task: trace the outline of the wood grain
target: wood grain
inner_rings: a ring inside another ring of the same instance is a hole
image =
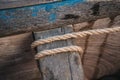
[[[95,75],[97,70],[96,68],[98,64],[98,60],[100,56],[102,53],[102,48],[104,48],[104,46],[102,46],[104,43],[104,41],[106,34],[102,34],[104,35],[93,36],[89,36],[88,41],[86,44],[86,47],[83,60],[83,64],[85,72],[85,75],[89,78],[87,79],[91,79],[95,78],[95,77],[94,73]],[[100,19],[96,21],[95,22],[92,26],[92,29],[107,28],[111,20],[108,18],[103,18],[105,19]],[[90,73],[92,74],[89,74]]]
[[[88,36],[84,38],[78,38],[76,41],[77,45],[78,45],[82,47],[83,47],[84,51],[83,66],[85,72],[85,76],[89,79],[91,79],[96,80],[94,79],[102,77],[104,76],[113,74],[119,70],[120,68],[120,63],[119,65],[120,59],[120,46],[119,42],[120,38],[119,34],[120,34],[118,31],[117,33],[111,34],[107,34],[96,36]],[[74,24],[75,31],[79,31],[95,29],[102,28],[111,27],[120,26],[120,16],[118,16],[114,18],[109,19],[111,18],[105,18],[94,21],[93,25],[91,25],[90,26],[91,22],[87,22],[76,24]],[[92,74],[89,74],[90,73]]]
[[[27,34],[23,34],[12,36],[1,38],[0,39],[0,80],[40,80],[40,75],[39,70],[37,66],[35,59],[34,61],[34,56],[31,51],[31,47],[30,46],[33,40],[32,35],[31,33],[25,33]]]
[[[17,7],[31,6],[31,5],[43,4],[43,3],[50,3],[50,2],[54,2],[57,1],[57,0],[54,1],[54,0],[0,0],[0,9],[6,9],[6,8],[16,8]],[[58,1],[59,1],[59,0]]]
[[[90,21],[92,20],[96,20],[102,18],[114,16],[116,16],[120,14],[120,2],[114,2],[116,1],[111,2],[103,1],[105,2],[100,1],[102,2],[86,2],[82,3],[80,2],[73,5],[64,5],[64,4],[59,6],[59,5],[53,3],[53,4],[45,6],[39,5],[32,6],[19,8],[10,9],[0,10],[0,36],[3,37],[1,36],[11,35],[15,34],[28,32],[33,31],[37,31],[37,30],[41,31],[50,29],[59,27],[64,25],[68,25],[77,23]],[[67,1],[66,4],[68,4]]]
[[[62,53],[64,54],[60,54],[49,56],[48,56],[39,60],[40,68],[43,79],[41,80],[83,80],[84,74],[83,76],[83,71],[80,58],[79,53],[78,54],[76,53],[68,54],[70,53]],[[34,33],[36,41],[37,39],[41,39],[46,38],[51,36],[60,35],[70,32],[72,32],[72,27],[60,27],[62,28],[58,28],[44,31],[36,32]],[[72,40],[68,40],[66,41],[61,41],[53,42],[49,44],[45,44],[38,47],[37,46],[37,50],[38,52],[42,50],[51,49],[61,47],[72,45],[73,45]]]
[[[110,75],[116,72],[120,69],[120,41],[119,43],[120,39],[120,32],[112,34],[110,34],[108,35],[104,49],[105,50],[101,53],[103,54],[100,59],[100,62],[98,66],[98,71],[97,78],[99,78],[106,75]],[[114,19],[113,24],[111,27],[115,27],[116,25],[119,26],[120,26],[120,16],[118,16]]]
[[[95,36],[96,35],[92,36],[88,36],[83,38],[78,38],[76,41],[77,45],[82,47],[84,50],[83,64],[85,75],[88,79],[92,79],[96,77],[94,76],[100,73],[95,72],[99,70],[97,70],[97,66],[99,63],[99,58],[102,58],[99,56],[104,55],[106,54],[103,54],[104,44],[106,43],[105,39],[106,41],[106,35],[108,34],[103,34],[105,35],[101,35]],[[109,18],[102,18],[104,19],[99,19],[95,21],[86,22],[77,24],[74,24],[75,31],[84,31],[94,29],[105,28],[109,27],[112,22],[113,21]],[[90,73],[92,74],[89,74]]]

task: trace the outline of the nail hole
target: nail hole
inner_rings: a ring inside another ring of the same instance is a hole
[[[61,18],[65,20],[70,19],[78,19],[79,17],[79,15],[70,14],[66,14],[64,18]]]
[[[90,14],[96,16],[99,15],[99,10],[100,6],[99,3],[96,3],[91,9],[93,12],[94,13]]]

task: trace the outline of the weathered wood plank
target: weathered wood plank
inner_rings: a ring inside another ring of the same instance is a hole
[[[95,71],[99,71],[97,70],[97,66],[99,63],[99,61],[98,61],[100,57],[100,55],[105,55],[103,54],[104,44],[106,43],[105,39],[106,41],[106,34],[102,34],[104,35],[94,36],[96,35],[92,36],[89,36],[81,38],[78,38],[76,41],[77,45],[82,47],[84,49],[83,62],[83,66],[85,74],[88,79],[91,79],[97,77],[94,75],[100,74]],[[85,30],[83,31],[94,29],[98,29],[110,27],[112,23],[112,20],[109,18],[105,18],[101,19],[94,21],[87,22],[76,24],[74,26],[75,31],[81,31]],[[89,74],[90,73],[92,74]]]
[[[109,34],[107,37],[106,43],[104,47],[104,49],[102,53],[103,54],[100,59],[98,67],[98,73],[96,74],[97,78],[99,78],[106,75],[110,75],[116,72],[120,69],[120,32],[116,32],[118,33]],[[114,27],[117,26],[115,25],[120,26],[120,15],[116,17],[113,21],[113,25],[110,27]]]
[[[61,1],[59,0],[0,0],[0,9],[13,8],[27,6],[40,4],[53,2],[57,1]]]
[[[39,70],[37,66],[35,59],[34,61],[34,56],[31,51],[31,47],[30,46],[33,40],[32,35],[31,33],[25,33],[27,34],[23,34],[12,36],[1,38],[0,39],[0,80],[40,80],[40,75]]]
[[[97,36],[93,35],[95,36],[90,36],[86,38],[87,37],[83,38],[78,38],[76,41],[77,45],[81,46],[82,48],[83,46],[84,51],[83,66],[85,74],[88,78],[88,79],[92,79],[95,80],[95,78],[99,78],[106,75],[110,75],[116,72],[120,69],[120,46],[119,42],[120,38],[119,32],[112,34],[105,34]],[[119,26],[120,24],[120,16],[118,16],[114,18],[109,19],[111,18],[105,18],[94,21],[93,25],[92,26],[90,21],[89,23],[87,22],[76,24],[74,25],[75,31],[81,31],[85,30],[103,28]],[[89,74],[90,73],[92,74]]]
[[[95,80],[93,79],[97,76],[94,75],[98,74],[95,72],[99,70],[97,70],[98,62],[100,55],[102,55],[103,54],[104,56],[102,48],[103,49],[104,48],[103,44],[104,46],[106,34],[102,34],[104,35],[98,35],[100,36],[96,35],[98,36],[90,36],[86,39],[88,39],[86,44],[86,48],[84,53],[83,64],[85,72],[85,74],[88,78],[88,79],[92,80],[91,79]],[[103,18],[105,19],[100,19],[96,21],[95,21],[93,25],[91,25],[91,29],[96,29],[107,28],[111,22],[110,18]],[[92,74],[89,74],[90,73]]]
[[[89,36],[85,36],[87,37],[81,37],[83,38],[80,37],[74,40],[77,40],[75,41],[77,45],[78,46],[82,47],[83,51],[83,52],[84,56],[83,54],[82,60],[83,68],[84,70],[85,80],[90,80],[87,78],[89,78],[87,74],[86,73],[87,70],[84,68],[85,65],[84,64],[85,60],[84,59],[85,54],[84,53],[85,53],[88,42],[89,38]],[[89,21],[91,22],[85,22],[77,24],[72,25],[74,26],[74,31],[79,32],[77,31],[82,31],[91,30],[92,25],[93,27],[94,21]],[[90,73],[90,75],[91,75],[91,74]]]
[[[60,54],[49,56],[48,56],[39,60],[40,67],[39,65],[43,78],[43,80],[84,80],[83,77],[84,77],[83,72],[82,65],[81,67],[81,62],[79,54],[75,53],[69,54],[71,53],[64,53],[66,54],[62,53],[64,54]],[[48,38],[47,37],[58,35],[61,35],[72,31],[72,28],[70,27],[65,27],[67,28],[60,27],[62,28],[58,28],[44,31],[36,32],[34,33],[36,41],[38,39]],[[65,41],[61,41],[53,42],[49,44],[45,44],[38,47],[37,48],[38,53],[39,51],[47,49],[51,49],[61,47],[72,45],[73,45],[72,40],[69,40]]]
[[[74,31],[76,32],[80,31],[84,31],[91,30],[93,25],[94,25],[94,22],[96,21],[88,21],[90,22],[85,22],[72,25],[74,26]],[[80,37],[74,40],[77,40],[75,41],[78,46],[82,47],[82,48],[85,52],[87,45],[87,41],[88,43],[89,36],[85,36],[87,37],[81,37],[83,38]],[[83,54],[83,56],[84,56],[84,55]]]
[[[110,2],[104,1],[96,2],[90,1],[92,2],[87,2],[81,3],[82,0],[70,0],[70,1],[65,0],[57,3],[54,3],[39,5],[30,6],[26,7],[10,9],[0,10],[0,36],[2,36],[14,34],[24,32],[39,30],[39,31],[42,30],[42,31],[48,29],[59,27],[65,25],[82,22],[94,20],[101,18],[112,16],[116,16],[116,15],[120,14],[120,2],[112,1],[114,2]]]

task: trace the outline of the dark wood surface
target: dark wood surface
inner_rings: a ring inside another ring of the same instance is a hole
[[[36,61],[34,60],[34,56],[31,51],[31,47],[30,46],[33,40],[32,35],[31,33],[25,33],[27,34],[23,34],[12,36],[1,38],[0,39],[0,80],[40,80],[40,76],[39,69],[38,69]]]
[[[85,80],[83,79],[84,77],[81,61],[79,53],[76,53],[74,52],[70,54],[68,51],[68,53],[58,54],[50,56],[45,57],[40,59],[39,61],[40,67],[39,65],[43,79],[41,80]],[[37,32],[34,33],[36,41],[37,39],[41,39],[46,38],[51,36],[60,35],[70,32],[72,32],[72,27],[62,27],[60,28],[59,28],[48,30]],[[37,52],[41,51],[42,50],[51,49],[61,47],[72,45],[73,45],[73,44],[72,40],[69,40],[65,41],[59,41],[53,42],[49,44],[45,44],[38,47],[37,48]]]
[[[56,4],[52,3],[51,5],[48,4],[46,8],[46,5],[41,7],[41,5],[31,6],[27,7],[19,8],[12,9],[0,10],[0,34],[1,38],[3,36],[10,35],[27,32],[39,30],[40,31],[41,29],[41,31],[58,27],[65,25],[78,23],[80,22],[84,22],[94,20],[101,18],[108,17],[112,17],[117,15],[120,14],[120,2],[114,2],[116,1],[110,2],[105,1],[103,2],[93,2],[75,3],[74,5],[64,5],[58,6],[58,4],[54,3]],[[65,3],[67,4],[67,2]]]

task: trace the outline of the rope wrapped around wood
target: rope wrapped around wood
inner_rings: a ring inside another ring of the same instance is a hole
[[[40,45],[41,45],[55,41],[65,40],[73,38],[84,37],[88,35],[98,35],[105,34],[109,33],[118,32],[120,31],[120,27],[115,27],[113,28],[107,28],[101,29],[91,30],[78,32],[70,33],[63,35],[62,35],[51,37],[44,39],[40,39],[36,41],[33,42],[31,46],[32,48],[32,49]],[[81,47],[77,46],[69,46],[67,47],[57,48],[49,50],[45,50],[40,52],[36,55],[35,54],[35,59],[41,59],[39,58],[44,57],[48,55],[51,55],[64,52],[71,52],[76,51],[80,53],[80,55],[83,51]]]
[[[42,51],[38,53],[35,55],[35,59],[39,59],[43,57],[55,54],[67,52],[79,52],[82,57],[83,49],[81,47],[75,46],[68,46],[66,47],[58,48],[47,50]]]

